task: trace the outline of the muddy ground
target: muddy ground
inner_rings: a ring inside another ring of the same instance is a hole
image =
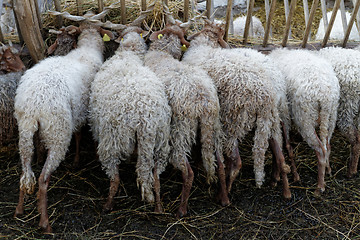
[[[317,166],[314,152],[303,142],[299,136],[295,135],[294,145],[301,182],[294,183],[290,174],[292,198],[289,202],[281,198],[281,185],[274,188],[270,188],[271,153],[267,154],[266,181],[262,189],[257,189],[254,182],[251,155],[251,140],[249,136],[240,147],[244,165],[231,193],[231,206],[221,207],[215,200],[217,185],[209,187],[205,182],[204,172],[197,162],[192,160],[195,173],[195,179],[189,202],[189,215],[178,220],[175,215],[179,202],[181,187],[181,174],[170,166],[161,176],[162,198],[166,214],[153,214],[153,207],[142,202],[136,183],[134,160],[121,165],[121,190],[116,199],[116,204],[113,211],[107,214],[101,211],[107,195],[109,182],[96,157],[90,133],[85,132],[81,146],[81,167],[75,170],[72,164],[74,149],[72,145],[66,158],[52,176],[48,194],[50,220],[54,234],[43,234],[38,227],[39,216],[36,207],[36,194],[29,196],[25,206],[25,215],[19,218],[13,217],[18,197],[18,185],[21,168],[15,143],[0,151],[0,238],[17,239],[360,239],[360,178],[346,179],[346,163],[349,157],[349,146],[337,131],[332,141],[331,167],[333,175],[326,177],[327,190],[321,197],[315,197],[313,193],[316,185]],[[42,166],[34,161],[33,166],[35,172],[38,176]],[[199,160],[198,151],[194,150],[193,159]]]

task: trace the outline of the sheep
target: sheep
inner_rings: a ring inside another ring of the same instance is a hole
[[[15,99],[15,117],[18,123],[19,135],[19,149],[22,166],[22,174],[20,180],[20,191],[19,202],[16,208],[15,216],[23,214],[24,210],[23,206],[25,194],[31,194],[34,190],[36,179],[31,167],[31,160],[33,153],[33,135],[38,129],[40,137],[48,152],[46,160],[38,180],[39,184],[38,199],[38,209],[40,213],[40,219],[39,226],[47,232],[51,232],[47,210],[47,190],[51,175],[63,160],[71,140],[72,133],[80,129],[86,120],[90,84],[103,62],[103,54],[104,44],[100,33],[112,36],[111,32],[104,30],[90,22],[101,18],[108,12],[111,7],[107,7],[102,13],[95,15],[90,12],[80,17],[71,15],[67,13],[53,13],[63,15],[72,20],[81,21],[80,27],[72,27],[81,32],[78,42],[78,47],[65,56],[50,57],[40,62],[24,73],[17,89]]]
[[[336,15],[335,21],[330,34],[330,39],[337,40],[343,40],[344,36],[343,26],[342,23],[342,19],[340,16],[340,11],[339,9]],[[315,38],[315,40],[321,40],[324,38],[325,32],[324,26],[324,22],[323,17],[320,21],[318,29]],[[352,28],[349,36],[349,40],[358,41],[360,41],[359,33],[355,25],[355,23]],[[351,17],[349,12],[346,12],[346,18],[349,22],[350,17]],[[327,17],[329,20],[332,14],[332,11],[331,11],[327,13]]]
[[[359,120],[359,110],[360,96],[359,92],[360,84],[360,59],[359,52],[353,49],[347,49],[336,47],[330,47],[319,50],[319,55],[329,61],[334,69],[340,84],[340,97],[337,118],[337,125],[341,133],[347,138],[351,145],[350,159],[348,165],[347,176],[350,177],[354,176],[357,172],[358,161],[360,153],[360,143],[359,128],[360,124]]]
[[[48,48],[47,53],[49,55],[63,56],[70,52],[72,49],[76,48],[77,44],[77,38],[79,33],[69,26],[67,27],[63,27],[58,30],[52,30],[54,29],[49,30],[50,33],[54,33],[58,36],[57,37],[54,43]]]
[[[333,69],[330,63],[310,51],[301,50],[276,49],[269,55],[281,70],[285,76],[287,87],[287,92],[291,115],[294,122],[303,138],[315,152],[318,159],[318,181],[315,195],[320,195],[325,189],[325,184],[324,180],[325,170],[329,175],[331,172],[329,161],[330,150],[330,140],[336,124],[337,113],[340,91],[339,82]],[[318,127],[318,133],[315,131]]]
[[[285,77],[284,75],[272,60],[270,57],[263,54],[253,49],[245,48],[235,48],[231,51],[238,52],[244,59],[249,58],[261,64],[272,83],[274,89],[276,93],[276,104],[279,111],[279,115],[281,122],[282,130],[286,148],[288,152],[291,164],[291,168],[293,175],[295,181],[299,181],[300,177],[296,170],[296,166],[294,161],[294,157],[293,150],[290,144],[289,139],[290,116],[288,102],[286,94],[287,93]],[[276,127],[274,127],[272,135],[281,146],[283,141],[280,135],[280,130]],[[279,176],[274,176],[274,180],[279,179]],[[279,174],[279,172],[275,171],[274,174]],[[273,185],[277,184],[273,181]]]
[[[167,157],[170,151],[169,141],[171,112],[165,92],[163,84],[153,72],[147,67],[143,66],[143,59],[147,47],[141,35],[144,31],[135,24],[141,23],[147,12],[152,11],[153,5],[147,11],[142,13],[138,19],[128,26],[117,24],[111,24],[111,28],[119,28],[121,42],[113,57],[107,60],[96,75],[91,87],[89,120],[94,138],[98,143],[97,153],[104,169],[110,180],[109,196],[103,210],[108,211],[113,208],[113,199],[118,190],[120,180],[119,171],[120,162],[129,158],[137,146],[137,162],[136,166],[137,182],[141,190],[142,199],[152,203],[154,199],[153,188],[156,200],[155,212],[163,212],[160,200],[160,185],[159,176],[164,170],[167,164]]]
[[[3,3],[2,9],[2,13],[0,12],[1,17],[0,20],[1,20],[0,23],[1,30],[3,34],[17,33],[16,25],[15,20],[12,4],[11,5],[10,1],[7,1]]]
[[[252,37],[260,37],[260,38],[264,37],[265,32],[261,20],[254,16],[252,16],[252,28],[250,29],[249,36]],[[246,16],[241,16],[233,20],[234,31],[233,35],[241,36],[242,37],[244,35],[246,19]],[[214,22],[217,24],[224,24],[224,21],[222,20],[215,20]]]
[[[154,71],[164,84],[168,99],[172,110],[171,131],[170,141],[172,148],[170,154],[170,162],[178,169],[182,171],[183,177],[183,188],[180,206],[176,215],[181,217],[187,214],[187,206],[189,195],[193,180],[193,172],[187,157],[190,153],[192,145],[196,142],[197,129],[200,128],[202,161],[204,167],[207,174],[207,182],[210,183],[215,179],[215,170],[217,164],[220,186],[219,199],[222,205],[228,205],[229,201],[226,190],[225,175],[222,152],[222,131],[219,116],[219,112],[220,108],[215,86],[211,79],[205,71],[178,61],[181,56],[181,48],[183,44],[188,45],[188,42],[184,38],[184,31],[169,13],[167,6],[165,5],[164,10],[167,14],[167,25],[163,30],[155,32],[150,36],[151,43],[148,51],[145,56],[145,65]]]
[[[230,49],[222,49],[218,47],[226,48],[228,45],[222,38],[224,34],[222,27],[205,19],[205,25],[202,31],[194,34],[187,38],[192,41],[190,46],[183,56],[183,60],[189,64],[204,68],[212,78],[216,85],[219,97],[221,110],[220,113],[226,138],[224,151],[227,157],[227,174],[229,178],[227,187],[229,193],[233,182],[237,176],[241,167],[241,161],[238,148],[238,141],[241,141],[249,131],[256,127],[254,139],[253,153],[255,180],[257,187],[261,187],[264,181],[265,174],[264,170],[266,149],[268,148],[269,140],[275,156],[277,165],[279,165],[283,179],[283,194],[285,198],[291,198],[291,193],[288,185],[287,174],[290,168],[284,162],[284,158],[279,143],[276,139],[271,137],[273,128],[279,128],[279,121],[278,110],[276,106],[276,94],[273,85],[261,64],[240,54]]]
[[[25,67],[21,59],[20,59],[18,50],[12,46],[11,42],[9,42],[10,47],[3,46],[0,50],[0,69],[9,73],[0,76],[0,141],[0,146],[3,146],[12,140],[16,134],[17,130],[16,120],[13,115],[14,113],[14,104],[15,92],[19,81],[25,69]]]

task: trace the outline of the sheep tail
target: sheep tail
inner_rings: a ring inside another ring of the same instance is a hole
[[[19,150],[21,158],[22,168],[22,174],[20,180],[20,189],[31,195],[34,191],[36,181],[35,176],[32,170],[31,166],[31,162],[33,155],[34,150],[33,139],[34,134],[38,129],[38,122],[33,119],[26,119],[26,123],[23,121],[19,121]]]
[[[214,118],[210,117],[203,117],[200,119],[201,139],[201,150],[203,165],[206,171],[207,175],[207,180],[208,184],[217,180],[216,175],[216,164],[215,151],[221,151],[217,153],[222,156],[222,149],[217,146],[221,144],[221,129],[220,122],[218,118]]]
[[[272,124],[270,120],[259,115],[256,121],[256,129],[254,139],[254,145],[252,150],[253,154],[254,164],[255,182],[257,187],[261,187],[264,181],[265,175],[264,167],[265,163],[265,153],[267,149],[269,144],[268,141],[271,134],[271,130]]]

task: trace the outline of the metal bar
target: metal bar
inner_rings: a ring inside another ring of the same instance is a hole
[[[271,26],[271,22],[275,13],[276,7],[276,0],[272,0],[269,14],[269,18],[267,19],[265,29],[265,33],[263,41],[263,47],[266,47],[268,40],[270,32]]]
[[[250,0],[250,2],[247,14],[245,25],[244,33],[244,37],[243,44],[246,44],[248,39],[250,24],[252,16],[253,8],[254,8],[254,4],[255,0]]]
[[[286,20],[287,19],[289,14],[289,4],[288,0],[284,0],[285,15]],[[292,38],[291,29],[291,27],[289,31],[289,36],[288,36],[290,40]]]
[[[308,39],[310,40],[310,33],[311,27],[315,14],[316,10],[318,6],[319,0],[313,0],[312,6],[310,11],[309,20],[306,26],[305,32],[304,35],[302,44],[302,48],[305,48],[307,43]]]
[[[225,31],[224,40],[227,41],[228,37],[229,26],[230,24],[230,20],[232,8],[232,4],[233,0],[228,0],[226,12],[225,23]]]
[[[342,21],[343,30],[344,34],[345,35],[347,27],[346,11],[345,10],[344,0],[341,0],[340,5],[340,9]]]
[[[346,47],[347,42],[352,28],[360,6],[360,0],[357,0],[354,8],[350,19],[348,24],[347,28],[342,45],[342,47]]]
[[[296,0],[291,0],[289,15],[286,21],[286,23],[284,35],[282,43],[282,46],[285,47],[287,43],[289,33],[291,26],[291,21],[294,15],[295,10],[296,6]]]
[[[308,2],[307,0],[303,0],[304,15],[305,17],[305,24],[307,27],[309,20],[309,11]],[[309,41],[311,37],[311,36],[309,33]]]
[[[329,23],[328,28],[326,30],[323,41],[322,40],[321,46],[322,48],[326,46],[327,43],[330,36],[331,30],[333,26],[336,16],[338,10],[340,6],[340,1],[342,0],[336,0],[334,6],[333,10]]]

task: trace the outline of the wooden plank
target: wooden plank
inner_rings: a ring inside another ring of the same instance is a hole
[[[250,2],[247,14],[245,25],[244,33],[244,37],[243,44],[246,44],[248,39],[250,24],[252,18],[252,14],[254,6],[254,4],[255,0],[250,0]]]
[[[126,14],[126,7],[125,0],[120,0],[120,6],[121,22],[122,24],[126,24],[127,23]]]
[[[272,0],[269,14],[269,18],[267,18],[265,29],[265,33],[262,46],[265,47],[267,46],[267,44],[270,32],[271,26],[271,22],[274,16],[276,8],[276,0]]]
[[[4,43],[4,39],[3,34],[1,29],[1,25],[0,28],[0,41]],[[0,0],[0,16],[1,16],[3,8],[3,0]]]
[[[224,40],[227,41],[228,37],[229,26],[230,24],[230,20],[232,8],[232,4],[233,0],[228,0],[226,12],[225,23],[225,31]]]
[[[345,35],[347,27],[347,23],[346,14],[344,0],[341,0],[340,3],[340,9],[342,21],[343,30],[344,34]]]
[[[234,34],[234,19],[233,14],[234,16],[233,8],[234,0],[232,3],[230,18],[229,31],[230,34]]]
[[[307,27],[309,20],[309,11],[308,2],[307,0],[303,0],[304,15],[305,17],[305,24]],[[309,32],[309,41],[311,37],[310,33]]]
[[[206,14],[207,18],[211,20],[212,22],[214,18],[213,14],[214,10],[214,1],[212,0],[206,0],[206,12],[207,10]]]
[[[17,17],[19,25],[19,29],[18,29],[21,33],[27,47],[34,62],[36,63],[45,57],[45,49],[46,49],[44,41],[43,41],[39,26],[40,24],[37,15],[36,11],[37,4],[36,0],[29,0],[25,1],[21,0],[13,0],[14,12]]]
[[[285,19],[287,19],[289,14],[289,4],[288,0],[284,0],[285,17]],[[289,34],[289,39],[292,39],[291,29],[290,27]]]
[[[102,12],[104,8],[104,4],[103,0],[98,0],[98,12]]]
[[[0,27],[0,42],[3,42],[4,44],[4,38],[2,33],[1,26]]]
[[[187,22],[189,19],[189,0],[184,0],[184,22]]]
[[[296,6],[296,0],[291,0],[289,15],[286,21],[286,23],[284,35],[282,43],[282,46],[285,47],[287,43],[289,32],[289,31],[291,27],[291,21],[294,15],[295,10]]]
[[[147,7],[146,0],[141,0],[141,9],[142,11],[146,11]]]
[[[342,45],[342,47],[344,47],[345,48],[352,28],[355,21],[355,19],[359,10],[360,2],[360,0],[357,0],[354,8],[350,19],[347,28]]]
[[[359,35],[360,37],[360,13],[359,10],[356,14],[356,26],[358,30]],[[353,4],[353,6],[356,6],[356,0],[352,0]]]
[[[249,32],[250,36],[253,36],[253,25],[252,16],[250,17],[250,21]],[[250,3],[252,1],[248,0],[247,1],[247,9],[249,9]],[[233,14],[232,15],[233,17]]]
[[[303,39],[302,46],[300,47],[305,48],[307,43],[307,42],[310,38],[310,32],[312,23],[314,19],[315,13],[318,6],[319,0],[313,0],[312,6],[310,12],[308,23],[307,23]]]
[[[54,0],[55,10],[59,12],[61,12],[61,7],[60,0]],[[58,28],[61,28],[63,24],[63,21],[62,16],[57,16],[56,24]]]
[[[76,0],[77,8],[77,15],[83,15],[82,12],[83,11],[82,8],[82,1],[84,0]]]
[[[270,8],[269,0],[265,0],[265,9],[266,19],[268,19],[269,18]],[[270,36],[272,36],[272,29],[270,25]]]
[[[324,38],[321,44],[322,47],[325,47],[328,41],[330,36],[331,30],[335,21],[336,15],[338,10],[340,6],[340,1],[342,0],[336,0],[334,6],[331,17],[329,23],[328,27],[325,32]]]
[[[321,4],[322,16],[324,27],[324,29],[327,29],[328,25],[327,12],[327,7],[326,0],[321,0]]]

